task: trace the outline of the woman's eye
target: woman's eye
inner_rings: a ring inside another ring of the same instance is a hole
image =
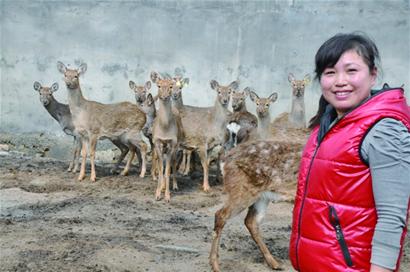
[[[327,75],[332,75],[336,72],[332,71],[325,71],[324,74]]]
[[[348,73],[353,73],[357,71],[357,69],[348,69]]]

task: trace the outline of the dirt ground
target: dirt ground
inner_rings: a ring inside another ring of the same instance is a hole
[[[172,192],[171,203],[153,200],[156,183],[150,177],[138,178],[138,168],[134,166],[128,177],[113,175],[109,171],[112,163],[101,160],[97,165],[97,182],[92,183],[88,180],[81,182],[76,181],[77,174],[65,172],[69,163],[65,160],[53,158],[50,154],[56,153],[55,141],[43,140],[44,136],[38,135],[30,140],[21,140],[9,135],[0,135],[0,142],[4,149],[0,153],[0,271],[162,271],[210,271],[208,260],[215,212],[221,207],[225,196],[222,190],[223,185],[215,180],[215,172],[211,173],[212,192],[206,193],[201,190],[202,173],[196,172],[190,177],[178,176],[179,191]],[[220,254],[220,263],[222,271],[271,271],[264,262],[262,256],[243,223],[245,212],[230,221],[223,231]],[[288,259],[288,245],[290,233],[292,203],[278,202],[270,204],[268,212],[261,226],[261,231],[265,241],[273,255],[282,263],[285,271],[292,271]],[[409,238],[407,241],[401,271],[410,271]]]

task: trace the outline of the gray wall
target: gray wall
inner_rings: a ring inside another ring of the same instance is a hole
[[[43,131],[60,134],[60,128],[42,107],[37,94],[32,87],[34,81],[40,81],[43,85],[60,84],[60,89],[55,95],[59,101],[67,103],[67,93],[61,76],[55,67],[58,60],[75,67],[82,62],[88,63],[88,70],[81,81],[84,94],[87,98],[105,103],[113,103],[126,100],[134,102],[134,96],[128,86],[129,79],[141,85],[148,79],[151,71],[174,73],[175,69],[182,70],[191,81],[184,93],[185,104],[205,106],[214,104],[215,92],[209,88],[209,81],[214,78],[223,84],[239,78],[241,88],[251,86],[263,97],[275,91],[279,92],[279,101],[273,105],[272,117],[290,109],[290,87],[286,76],[292,71],[298,79],[309,73],[313,75],[313,60],[318,47],[327,39],[338,32],[365,31],[378,45],[382,59],[383,75],[379,80],[378,87],[385,81],[396,87],[404,83],[410,89],[410,4],[409,0],[375,1],[310,1],[306,0],[248,1],[94,1],[79,0],[75,1],[0,0],[1,15],[0,24],[1,53],[0,60],[0,131],[15,132],[30,132]],[[318,83],[307,86],[305,98],[308,118],[314,114],[320,93]],[[249,101],[249,110],[254,109]]]

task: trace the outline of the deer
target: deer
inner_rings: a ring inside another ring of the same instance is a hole
[[[272,129],[270,111],[269,113],[270,105],[277,100],[278,96],[276,92],[272,93],[269,97],[265,98],[260,98],[256,93],[256,92],[248,88],[247,92],[248,92],[251,99],[256,105],[257,121],[257,128],[252,130],[247,130],[248,132],[245,139],[239,140],[237,136],[242,127],[239,122],[231,122],[227,125],[227,129],[229,132],[229,140],[224,144],[225,152],[235,147],[239,144],[246,141],[253,140],[264,140],[272,138]]]
[[[245,141],[249,139],[251,132],[255,130],[258,126],[258,122],[257,117],[248,111],[246,105],[246,99],[249,94],[251,90],[250,87],[246,87],[243,91],[233,91],[231,95],[233,112],[229,119],[225,135],[225,141],[224,148],[228,149],[235,145]],[[231,127],[235,124],[237,127],[237,131],[232,130]]]
[[[275,124],[280,126],[284,126],[287,128],[293,128],[302,129],[306,128],[306,121],[305,110],[304,95],[306,86],[310,83],[310,75],[306,74],[302,80],[297,80],[292,73],[289,73],[288,80],[291,84],[292,90],[292,95],[291,112],[282,114],[275,120]]]
[[[50,87],[42,86],[40,82],[35,81],[33,85],[34,90],[38,92],[40,96],[40,100],[44,107],[48,112],[59,124],[65,134],[69,135],[74,137],[73,156],[68,168],[67,171],[75,173],[78,169],[80,152],[81,148],[81,141],[79,135],[75,133],[75,130],[73,122],[71,113],[68,105],[58,102],[53,95],[59,88],[58,83],[53,83]]]
[[[178,110],[172,107],[171,97],[173,88],[176,88],[176,84],[174,80],[169,78],[163,78],[156,72],[151,72],[151,79],[153,83],[157,84],[158,90],[158,103],[159,105],[156,118],[153,123],[152,130],[155,155],[153,158],[153,171],[158,170],[158,182],[155,194],[155,199],[160,201],[162,190],[165,189],[164,195],[164,199],[166,202],[170,202],[170,191],[169,186],[171,170],[171,165],[172,167],[173,190],[177,190],[178,188],[175,175],[176,169],[176,151],[180,144],[184,139],[184,135],[181,121]],[[164,161],[165,163],[165,174],[164,171]]]
[[[258,122],[258,125],[254,139],[264,140],[272,138],[272,130],[270,110],[270,105],[275,102],[278,98],[278,93],[274,92],[266,98],[260,98],[254,91],[250,91],[250,96],[251,100],[255,103]]]
[[[68,69],[62,62],[58,61],[57,66],[58,71],[64,75],[64,79],[68,92],[68,100],[70,109],[75,130],[80,136],[82,140],[82,144],[81,155],[82,155],[81,168],[78,178],[79,181],[83,180],[85,177],[87,150],[88,146],[90,156],[91,170],[90,181],[96,182],[95,159],[95,152],[98,139],[108,139],[115,144],[127,147],[131,152],[124,169],[120,175],[127,175],[137,148],[141,151],[142,157],[142,163],[140,177],[144,177],[146,170],[146,153],[148,149],[148,141],[141,131],[146,121],[146,116],[137,106],[129,102],[124,102],[112,104],[105,104],[85,99],[81,90],[79,77],[85,73],[87,69],[86,63],[82,63],[78,69]]]
[[[172,104],[180,113],[190,109],[202,111],[205,115],[206,109],[202,108],[186,105],[184,104],[182,96],[182,89],[186,87],[189,83],[189,78],[184,78],[180,75],[177,75],[173,78],[177,86],[172,91]],[[185,176],[189,174],[190,169],[190,165],[192,153],[195,149],[194,148],[182,147],[182,158],[178,170],[178,172]]]
[[[224,138],[225,128],[228,118],[231,113],[228,108],[232,91],[238,89],[238,81],[234,81],[227,85],[221,85],[215,80],[210,80],[210,87],[218,93],[213,107],[196,107],[184,105],[179,111],[185,136],[184,148],[190,150],[197,150],[203,170],[203,183],[202,187],[205,192],[210,192],[209,179],[209,166],[212,160],[220,158],[219,157]],[[188,165],[186,166],[189,171],[189,161],[187,156]]]
[[[141,107],[143,103],[146,99],[147,98],[147,94],[149,91],[151,87],[151,83],[150,81],[146,81],[146,83],[142,86],[137,85],[134,81],[130,80],[129,82],[129,86],[132,91],[134,92],[137,105],[140,107]]]
[[[216,272],[220,271],[219,262],[219,247],[222,231],[228,220],[236,216],[248,207],[248,211],[245,220],[245,225],[262,254],[266,262],[272,269],[281,270],[281,265],[272,255],[263,240],[259,230],[259,226],[266,212],[268,206],[271,201],[276,199],[275,193],[280,192],[287,185],[292,183],[297,179],[298,166],[303,145],[269,140],[262,141],[247,141],[228,151],[221,160],[221,167],[223,176],[224,190],[227,196],[222,208],[215,213],[215,218],[210,255],[209,260],[212,270]]]

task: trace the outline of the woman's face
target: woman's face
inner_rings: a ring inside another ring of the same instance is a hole
[[[337,63],[332,67],[326,68],[322,74],[320,80],[321,89],[324,97],[336,110],[339,117],[355,107],[370,95],[370,91],[375,83],[377,75],[377,69],[375,68],[371,71],[361,56],[354,50],[349,50],[342,54]]]

